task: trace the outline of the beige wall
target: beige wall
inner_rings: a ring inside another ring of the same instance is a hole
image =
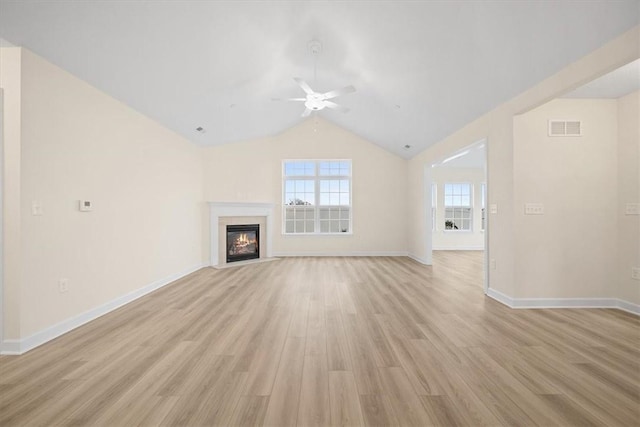
[[[431,173],[432,181],[438,186],[437,190],[436,229],[433,233],[433,250],[449,250],[484,249],[484,233],[481,228],[481,220],[482,216],[481,207],[481,186],[485,179],[484,169],[470,168],[437,167],[432,169]],[[473,211],[473,223],[471,231],[455,231],[445,230],[444,221],[445,216],[444,199],[444,183],[472,183],[473,199],[474,206]]]
[[[24,338],[51,326],[151,284],[201,265],[202,167],[199,150],[186,140],[23,48],[22,52],[21,219],[20,337]],[[79,212],[78,199],[89,199],[94,203],[93,212]],[[43,215],[33,216],[31,210],[33,200],[42,204]],[[58,292],[59,278],[68,278],[69,292]]]
[[[222,202],[262,202],[275,204],[273,242],[274,255],[375,254],[406,254],[406,161],[345,130],[319,118],[310,118],[278,136],[204,149],[205,196],[207,201]],[[327,236],[282,236],[282,161],[286,159],[343,159],[352,159],[352,173],[353,235]],[[204,238],[208,243],[209,237],[207,229]]]
[[[19,337],[20,333],[20,248],[20,180],[21,100],[21,60],[22,50],[18,48],[0,48],[0,86],[3,90],[4,105],[3,136],[2,194],[3,198],[3,269],[4,339],[13,339]]]
[[[483,139],[487,140],[487,165],[488,203],[497,205],[498,213],[489,215],[488,256],[495,261],[495,268],[489,271],[489,289],[509,296],[530,295],[535,291],[517,286],[516,271],[521,271],[519,264],[528,262],[526,258],[515,258],[517,243],[515,218],[522,208],[515,203],[513,133],[513,117],[537,107],[562,94],[640,57],[640,27],[636,27],[606,45],[579,60],[525,92],[481,117],[410,160],[408,172],[408,199],[414,201],[409,207],[408,222],[419,228],[409,238],[409,252],[418,259],[428,260],[430,233],[425,227],[426,204],[424,183],[425,167],[450,154]]]
[[[617,100],[618,126],[618,203],[617,207],[618,217],[618,266],[620,288],[618,298],[640,305],[640,282],[631,278],[631,267],[640,267],[640,216],[625,215],[624,211],[626,203],[640,203],[640,91],[638,91]]]
[[[515,254],[518,261],[515,273],[517,286],[513,296],[521,298],[535,297],[556,298],[582,297],[599,298],[616,296],[617,252],[617,100],[577,99],[557,99],[514,119],[515,221],[516,248]],[[582,121],[582,137],[548,137],[548,119],[573,119]],[[545,210],[544,215],[524,215],[524,203],[543,203]]]

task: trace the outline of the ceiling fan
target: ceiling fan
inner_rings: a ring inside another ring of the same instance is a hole
[[[284,99],[284,101],[294,101],[303,102],[306,108],[302,114],[302,117],[307,117],[314,111],[319,111],[325,108],[333,109],[345,113],[349,111],[349,108],[337,104],[330,99],[332,99],[345,94],[355,92],[355,88],[351,85],[324,93],[315,92],[311,88],[303,79],[294,76],[294,79],[306,94],[306,98],[292,98]],[[276,100],[283,100],[281,99],[273,99]]]
[[[273,98],[274,101],[291,101],[304,102],[305,109],[301,117],[307,117],[314,111],[319,111],[325,108],[333,109],[345,113],[349,111],[349,108],[340,105],[330,100],[339,96],[355,92],[354,86],[350,85],[343,88],[334,90],[324,93],[316,92],[311,88],[307,82],[300,78],[294,76],[294,79],[306,94],[306,98],[286,98],[288,99]],[[316,40],[312,40],[309,44],[309,51],[317,62],[317,56],[322,52],[322,44]],[[316,72],[316,67],[314,62],[314,77]]]

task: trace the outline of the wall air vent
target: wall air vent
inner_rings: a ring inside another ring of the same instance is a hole
[[[548,125],[548,135],[551,137],[572,137],[581,136],[581,121],[575,120],[549,120]]]

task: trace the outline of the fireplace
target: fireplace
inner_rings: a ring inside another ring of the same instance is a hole
[[[260,258],[259,241],[260,229],[258,224],[250,224],[248,225],[227,225],[226,230],[226,262],[233,262]]]

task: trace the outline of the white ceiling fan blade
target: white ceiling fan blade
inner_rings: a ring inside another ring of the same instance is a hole
[[[325,100],[324,102],[323,100],[324,105],[329,108],[332,109],[345,113],[349,111],[350,109],[348,108],[335,103],[334,102]]]
[[[308,108],[305,108],[305,111],[303,112],[301,117],[307,117],[311,114],[312,110]]]
[[[310,87],[303,79],[296,77],[294,77],[294,79],[303,90],[306,94],[313,94],[315,93]]]
[[[351,85],[348,86],[341,89],[333,90],[322,94],[323,99],[328,100],[326,99],[331,99],[342,95],[350,93],[355,92],[355,87]]]

